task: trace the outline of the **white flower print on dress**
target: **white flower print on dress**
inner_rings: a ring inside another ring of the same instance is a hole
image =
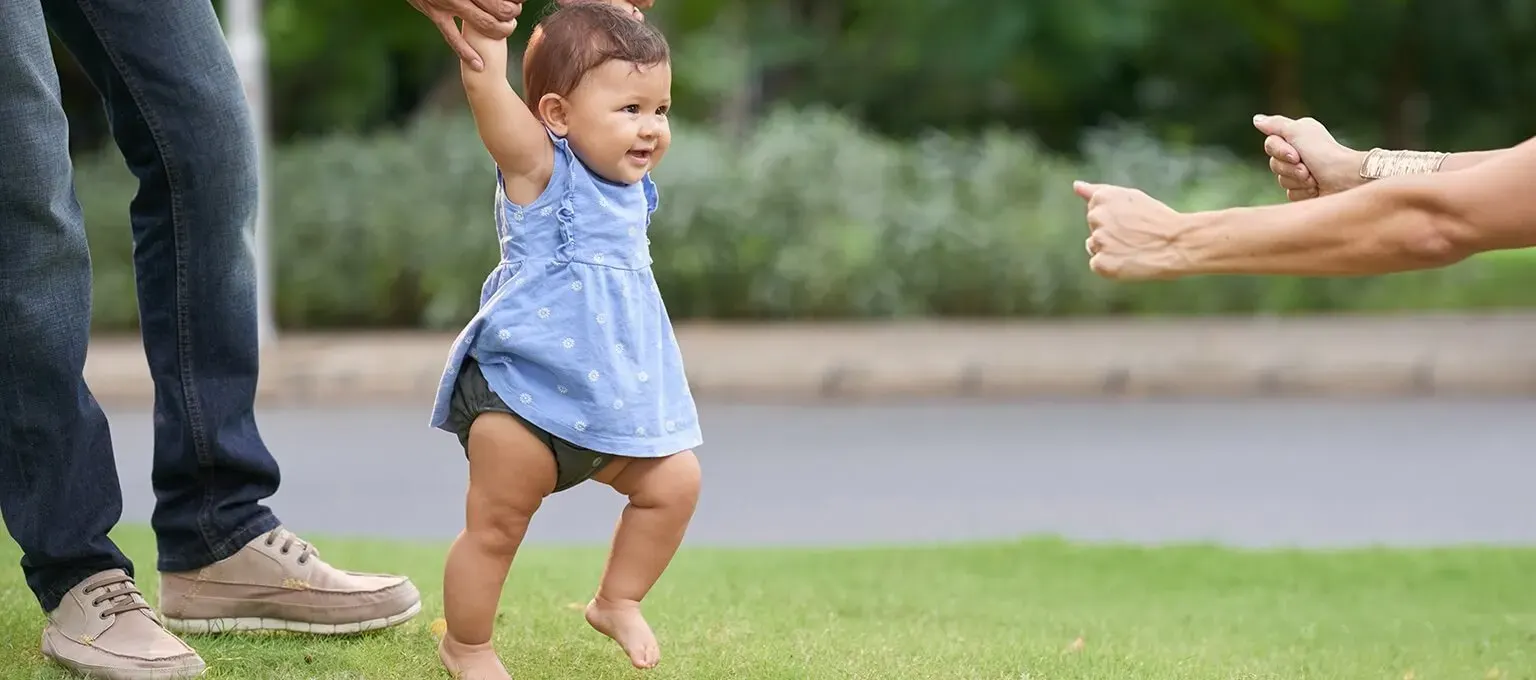
[[[466,346],[453,349],[434,409],[434,423],[443,428],[456,382],[450,377],[475,351],[482,352],[488,382],[519,411],[534,409],[579,445],[630,446],[637,455],[663,455],[694,443],[696,417],[672,332],[649,267],[657,256],[648,248],[652,185],[630,187],[621,199],[614,193],[601,200],[601,193],[622,191],[587,179],[588,170],[555,138],[562,196],[531,207],[513,206],[499,194],[495,238],[502,240],[498,276],[515,284],[485,303],[473,332],[464,332]],[[537,236],[534,242],[523,244],[525,235]]]

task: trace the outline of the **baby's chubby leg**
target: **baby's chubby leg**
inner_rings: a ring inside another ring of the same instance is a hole
[[[660,660],[659,645],[653,632],[640,612],[640,603],[665,570],[679,547],[696,507],[701,487],[701,470],[693,451],[685,451],[668,457],[655,459],[625,458],[609,465],[595,477],[628,497],[629,501],[620,518],[599,589],[586,611],[586,618],[592,627],[618,642],[636,668],[653,668]]]
[[[466,505],[466,527],[451,546],[446,562],[444,578],[444,601],[447,630],[439,648],[441,660],[454,677],[464,680],[502,680],[510,678],[490,645],[495,615],[508,572],[533,515],[556,484],[557,470],[554,458],[548,448],[512,416],[500,413],[485,413],[474,421],[468,438],[469,482]]]

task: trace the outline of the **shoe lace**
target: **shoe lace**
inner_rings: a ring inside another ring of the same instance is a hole
[[[82,589],[83,594],[101,593],[90,602],[94,609],[108,603],[112,604],[98,612],[99,617],[104,620],[111,616],[139,610],[151,611],[150,605],[143,598],[132,577],[121,574],[115,574],[100,577],[85,584]]]
[[[318,557],[318,552],[314,547],[291,532],[279,527],[266,535],[265,543],[268,547],[275,546],[279,541],[283,542],[279,552],[286,555],[297,549],[298,554],[297,559],[298,564],[304,564],[312,557]]]

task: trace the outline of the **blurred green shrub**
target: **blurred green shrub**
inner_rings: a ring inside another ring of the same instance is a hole
[[[1527,306],[1536,304],[1536,255],[1524,252],[1490,254],[1441,271],[1352,279],[1213,277],[1147,284],[1118,284],[1100,280],[1085,267],[1083,206],[1069,186],[1077,178],[1134,185],[1182,210],[1277,202],[1282,197],[1259,157],[1239,159],[1210,151],[1170,148],[1131,128],[1103,130],[1089,137],[1080,163],[1049,154],[1027,137],[998,131],[966,139],[934,134],[906,144],[875,136],[836,114],[811,110],[777,112],[742,140],[693,126],[675,128],[673,149],[657,174],[663,200],[651,233],[657,275],[673,317],[728,319],[1053,316],[1138,314],[1261,314]],[[493,220],[493,169],[468,118],[426,119],[401,132],[364,138],[341,135],[281,147],[270,158],[270,208],[279,320],[283,328],[454,328],[473,315],[483,277],[497,259]],[[95,320],[99,330],[132,328],[136,320],[127,208],[136,186],[113,151],[81,160],[78,178],[96,265]]]

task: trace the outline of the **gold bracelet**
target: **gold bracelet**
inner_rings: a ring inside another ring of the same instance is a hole
[[[1429,152],[1405,150],[1388,150],[1373,148],[1362,161],[1359,176],[1364,179],[1372,180],[1401,175],[1437,173],[1444,161],[1450,154],[1442,152]]]

